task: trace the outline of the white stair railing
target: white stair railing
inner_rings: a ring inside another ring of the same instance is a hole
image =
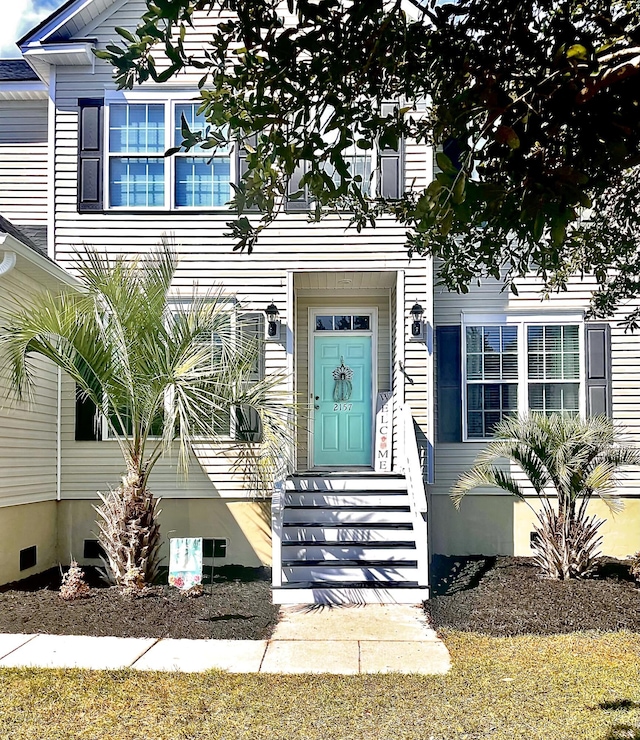
[[[399,460],[404,469],[411,506],[416,542],[418,569],[418,584],[422,586],[429,586],[428,534],[427,521],[427,499],[422,467],[418,447],[414,423],[410,408],[404,404],[400,404],[398,409],[399,419],[398,427],[402,429],[402,447],[399,451]]]
[[[285,484],[285,480],[279,480],[274,483],[271,508],[272,520],[272,586],[278,588],[282,586],[282,535],[283,519]]]

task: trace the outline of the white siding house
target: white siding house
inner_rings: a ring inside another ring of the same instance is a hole
[[[45,360],[35,360],[36,380],[32,398],[18,401],[9,392],[11,381],[7,366],[0,368],[0,508],[0,539],[3,543],[0,561],[0,583],[16,580],[56,565],[58,561],[57,502],[60,496],[59,458],[60,448],[59,406],[60,378],[58,371]],[[44,288],[55,292],[62,286],[74,283],[73,279],[40,252],[32,241],[0,216],[0,314],[24,306],[31,295]]]
[[[47,245],[48,256],[72,276],[74,254],[88,244],[112,254],[138,254],[169,236],[180,256],[175,294],[218,287],[245,312],[262,316],[271,302],[279,309],[280,332],[264,344],[264,373],[282,373],[284,386],[296,403],[294,473],[270,500],[257,500],[235,465],[234,442],[195,448],[188,479],[179,477],[171,457],[159,462],[150,481],[153,492],[162,498],[164,536],[193,536],[226,540],[226,563],[273,564],[274,584],[281,600],[318,599],[321,590],[338,600],[415,600],[428,594],[427,547],[431,553],[529,553],[530,518],[524,507],[488,491],[468,496],[460,513],[453,511],[447,492],[459,473],[469,466],[490,430],[493,408],[469,405],[483,382],[466,382],[466,328],[509,327],[514,368],[498,412],[509,402],[524,411],[530,391],[550,400],[555,389],[530,390],[526,373],[528,328],[555,326],[573,342],[576,377],[563,378],[562,401],[585,413],[600,387],[615,419],[625,422],[637,440],[637,338],[611,327],[604,385],[588,378],[586,309],[591,285],[575,282],[568,293],[541,303],[537,281],[526,281],[515,299],[488,282],[463,297],[434,289],[434,267],[428,259],[407,257],[404,230],[389,218],[357,233],[341,213],[311,224],[303,210],[283,210],[251,255],[235,253],[226,232],[230,214],[226,203],[239,170],[238,151],[220,152],[211,164],[192,156],[163,157],[182,113],[193,120],[199,75],[184,74],[164,85],[146,84],[128,92],[116,91],[111,68],[91,52],[117,39],[114,27],[135,28],[146,7],[142,0],[71,0],[19,42],[24,60],[0,65],[0,213]],[[115,441],[91,439],[78,431],[73,383],[44,369],[38,405],[14,420],[21,439],[38,450],[38,464],[24,446],[10,474],[0,473],[0,506],[18,508],[24,501],[50,502],[51,554],[41,568],[72,553],[81,563],[95,563],[86,544],[94,540],[96,492],[117,483],[123,466]],[[640,516],[638,479],[630,477],[623,490],[631,516],[608,522],[604,549],[618,556],[630,552]],[[432,152],[408,140],[403,146],[397,189],[423,188],[432,178]],[[392,393],[393,413],[384,444],[392,446],[391,468],[382,473],[374,466],[376,404],[381,393]],[[19,269],[0,278],[0,300],[9,302],[34,285]],[[201,47],[218,16],[202,14],[184,43]],[[353,374],[353,398],[336,398],[333,378],[340,368]],[[416,302],[425,308],[424,330],[413,336],[411,310]],[[196,172],[210,187],[194,187]],[[441,370],[435,393],[435,364]]]

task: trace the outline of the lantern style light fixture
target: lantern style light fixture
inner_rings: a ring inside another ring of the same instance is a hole
[[[423,324],[422,319],[424,312],[424,310],[420,304],[416,301],[410,311],[410,315],[412,319],[411,328],[411,337],[414,339],[422,339],[423,335]]]
[[[279,339],[280,333],[280,328],[279,311],[276,305],[272,302],[266,307],[265,312],[267,323],[267,338],[273,340]]]

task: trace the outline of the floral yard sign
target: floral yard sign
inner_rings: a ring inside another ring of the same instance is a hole
[[[183,590],[187,590],[202,584],[203,558],[203,538],[171,538],[170,543],[169,584]]]

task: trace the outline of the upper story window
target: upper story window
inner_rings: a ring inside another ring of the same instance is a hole
[[[584,411],[584,370],[582,361],[583,323],[564,323],[562,319],[541,321],[533,319],[506,319],[465,316],[463,336],[463,393],[465,438],[469,440],[488,439],[493,436],[496,425],[504,418],[531,411],[577,415]]]
[[[165,157],[163,152],[182,143],[182,124],[184,119],[191,131],[201,131],[205,136],[209,129],[203,116],[197,114],[198,104],[172,101],[155,103],[132,102],[112,103],[108,106],[108,151],[107,180],[108,206],[114,208],[222,208],[231,200],[232,164],[232,149],[230,145],[206,150],[199,147],[188,152],[180,152],[171,157]]]
[[[78,211],[83,212],[99,212],[109,209],[152,210],[211,209],[226,208],[233,196],[233,186],[246,169],[246,151],[237,145],[223,143],[214,148],[197,147],[165,157],[165,151],[181,146],[183,138],[183,122],[193,131],[200,131],[206,139],[212,132],[204,117],[198,114],[199,103],[185,99],[190,95],[171,93],[168,100],[148,92],[146,99],[114,92],[106,98],[83,98],[78,100],[79,116],[78,177]],[[348,170],[359,179],[362,192],[393,199],[401,197],[404,187],[402,143],[398,150],[386,148],[361,149],[355,140],[343,155]],[[308,188],[300,184],[309,164],[303,160],[290,178],[285,206],[289,210],[309,210],[312,206]],[[328,164],[325,173],[338,180],[335,168]]]

